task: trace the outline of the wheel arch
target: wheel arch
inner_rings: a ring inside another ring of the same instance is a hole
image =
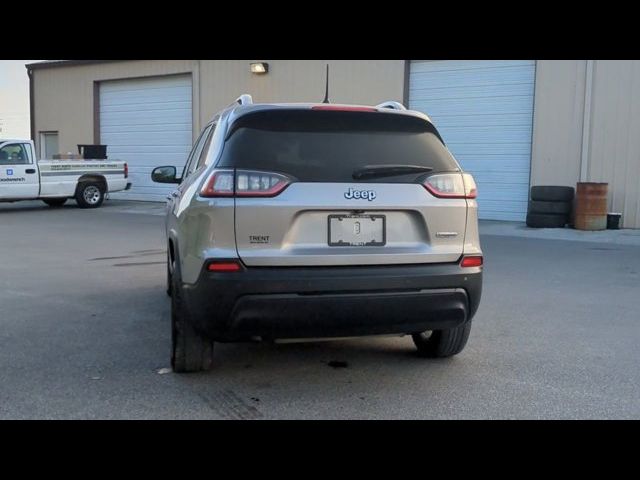
[[[103,175],[89,174],[85,174],[78,179],[74,195],[77,195],[81,186],[82,185],[88,183],[96,183],[100,184],[103,188],[103,193],[107,194],[108,190],[108,184],[106,179]]]

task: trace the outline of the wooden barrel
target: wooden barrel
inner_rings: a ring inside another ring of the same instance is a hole
[[[608,188],[608,183],[578,183],[576,191],[574,227],[579,230],[605,230],[607,227],[607,218],[608,204],[607,200]]]

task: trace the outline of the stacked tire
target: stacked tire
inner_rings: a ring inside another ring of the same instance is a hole
[[[562,228],[570,222],[574,196],[575,192],[573,187],[559,186],[535,186],[531,188],[531,199],[528,205],[528,211],[526,221],[527,226],[534,228]]]

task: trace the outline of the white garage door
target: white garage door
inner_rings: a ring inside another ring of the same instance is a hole
[[[155,201],[164,201],[167,194],[173,190],[172,186],[153,183],[150,178],[151,171],[157,166],[170,165],[178,167],[180,173],[183,168],[192,145],[192,88],[190,76],[171,76],[142,79],[101,82],[100,87],[100,141],[107,146],[108,158],[128,161],[132,190],[112,195],[112,198]]]
[[[530,172],[535,66],[535,61],[412,61],[410,72],[410,108],[423,112],[430,116],[451,151],[464,169],[474,175],[479,189],[479,216],[486,219],[523,221],[526,215]]]

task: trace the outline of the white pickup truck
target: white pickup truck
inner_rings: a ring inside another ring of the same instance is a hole
[[[69,198],[75,198],[80,208],[96,208],[101,206],[107,193],[131,189],[131,184],[128,180],[128,167],[125,161],[97,160],[36,160],[33,142],[29,140],[0,140],[0,202],[16,202],[14,201],[40,199],[50,206],[62,206]]]

